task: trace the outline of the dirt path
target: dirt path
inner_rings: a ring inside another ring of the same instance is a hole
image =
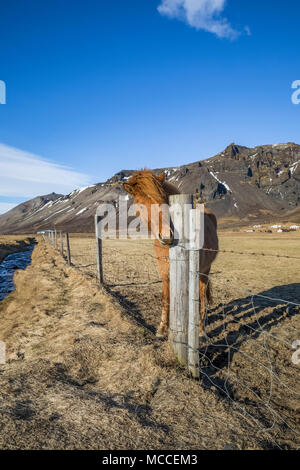
[[[287,394],[285,386],[279,386],[281,413],[286,416],[285,423],[276,418],[273,424],[265,407],[256,406],[254,397],[245,397],[244,387],[235,387],[231,382],[228,396],[206,381],[196,382],[188,378],[185,372],[174,363],[167,342],[159,342],[147,328],[137,325],[111,296],[74,268],[69,268],[52,247],[42,242],[33,251],[32,266],[16,274],[16,290],[0,304],[0,339],[7,344],[7,364],[0,367],[0,448],[9,449],[142,449],[223,449],[227,447],[240,449],[283,448],[297,447],[299,440],[295,428],[299,422],[299,402],[293,390]],[[258,368],[257,373],[260,398],[273,410],[278,404],[277,389],[268,396],[269,383]],[[243,342],[234,364],[240,380],[253,379],[253,371],[246,370],[238,359],[242,353],[252,354],[252,340]],[[287,318],[294,329],[296,315]],[[280,379],[290,381],[290,373]],[[289,416],[292,408],[295,416]]]

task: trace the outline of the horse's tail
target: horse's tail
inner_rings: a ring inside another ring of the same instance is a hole
[[[213,300],[212,286],[211,283],[210,278],[207,283],[206,290],[206,299],[208,304],[211,304]]]
[[[218,226],[216,215],[215,217],[215,215],[211,210],[207,209],[205,209],[205,213],[209,218],[212,222],[215,228],[216,230]]]

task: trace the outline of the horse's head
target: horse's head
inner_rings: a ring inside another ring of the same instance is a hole
[[[163,187],[163,184],[165,180],[165,175],[163,171],[160,175],[156,175],[150,170],[142,170],[134,173],[133,174],[126,183],[123,183],[123,188],[137,200],[145,199],[149,200],[150,198],[152,204],[168,204],[168,195]]]
[[[160,175],[155,175],[151,170],[142,170],[136,172],[130,177],[126,183],[123,183],[123,187],[128,193],[134,197],[134,202],[138,204],[143,204],[147,209],[148,220],[149,228],[154,236],[160,239],[161,243],[165,245],[172,245],[174,240],[174,234],[172,226],[172,222],[169,216],[168,206],[168,198],[169,194],[165,182],[165,175],[163,171]],[[160,205],[162,210],[157,213]],[[154,218],[154,214],[158,214]]]

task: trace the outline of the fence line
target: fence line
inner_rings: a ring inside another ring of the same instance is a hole
[[[270,253],[271,254],[266,253],[246,252],[230,250],[226,250],[205,248],[200,248],[202,249],[197,249],[195,250],[202,251],[231,254],[244,255],[256,256],[271,257],[287,259],[296,259],[300,260],[300,257],[295,256],[283,255],[276,254]]]

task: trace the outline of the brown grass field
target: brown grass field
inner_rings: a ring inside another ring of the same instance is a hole
[[[96,279],[95,240],[87,235],[73,235],[70,240],[73,267],[69,267],[53,246],[41,241],[34,250],[32,265],[15,276],[16,290],[0,303],[0,340],[5,341],[7,349],[7,364],[0,367],[1,418],[0,423],[0,449],[225,449],[297,449],[300,445],[300,408],[299,365],[292,363],[292,342],[300,338],[300,301],[299,260],[247,254],[220,253],[212,269],[214,300],[208,311],[205,328],[210,340],[200,345],[201,381],[192,380],[174,361],[168,341],[159,341],[154,335],[160,316],[160,284],[150,241],[105,241],[103,260],[105,287],[99,287]],[[300,257],[300,234],[232,233],[223,231],[220,235],[221,249]]]

